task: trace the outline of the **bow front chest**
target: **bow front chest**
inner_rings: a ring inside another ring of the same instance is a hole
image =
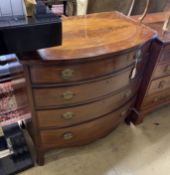
[[[63,42],[61,46],[39,50],[33,53],[25,54],[19,56],[21,61],[24,66],[28,87],[30,105],[32,110],[32,120],[28,124],[28,128],[33,138],[37,154],[37,161],[41,166],[44,162],[44,153],[51,149],[83,145],[89,143],[105,136],[111,132],[122,120],[129,115],[133,107],[142,77],[144,67],[147,60],[150,42],[155,35],[153,31],[144,26],[139,24],[117,12],[102,13],[76,17],[69,17],[63,20]]]

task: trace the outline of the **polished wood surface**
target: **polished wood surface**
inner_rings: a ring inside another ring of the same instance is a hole
[[[32,134],[36,149],[37,155],[37,162],[40,166],[44,164],[44,154],[49,150],[53,148],[57,148],[87,144],[95,140],[104,136],[110,132],[129,114],[134,105],[134,99],[137,95],[142,78],[144,69],[149,55],[150,42],[156,35],[152,30],[128,18],[117,12],[112,12],[75,17],[70,17],[63,20],[63,45],[58,47],[43,49],[36,52],[19,55],[19,58],[24,65],[28,86],[30,105],[32,109],[32,120],[28,124],[31,135]]]
[[[100,59],[97,63],[95,60],[83,62],[84,63],[74,63],[66,65],[56,65],[53,63],[46,65],[48,64],[38,66],[36,63],[35,67],[33,64],[30,70],[31,72],[32,82],[35,83],[56,83],[56,82],[60,83],[65,82],[69,82],[73,83],[74,81],[87,80],[99,77],[116,72],[117,71],[133,64],[135,60],[135,57],[137,53],[133,51],[124,55],[122,55],[116,56],[111,59],[107,59],[108,57]]]
[[[99,13],[87,15],[83,16],[75,17],[64,18],[63,23],[63,42],[62,46],[46,49],[42,49],[38,51],[39,54],[43,60],[68,60],[73,59],[88,58],[96,56],[112,54],[113,55],[128,49],[133,48],[139,47],[145,43],[152,38],[156,36],[152,30],[148,30],[146,27],[135,22],[129,18],[118,12],[107,12],[103,13]]]
[[[116,75],[112,77],[103,77],[104,79],[100,81],[89,83],[87,83],[76,86],[56,88],[56,87],[34,89],[33,91],[35,99],[35,104],[37,108],[39,108],[51,106],[55,107],[56,106],[70,105],[86,103],[94,100],[108,94],[113,93],[113,92],[118,90],[122,87],[126,86],[130,83],[130,79],[129,78],[131,74],[133,67],[131,67]]]
[[[135,107],[137,112],[132,115],[130,120],[131,120],[136,124],[140,124],[144,119],[148,113],[162,106],[166,105],[170,103],[170,90],[169,92],[170,86],[170,33],[169,31],[170,27],[170,23],[167,27],[168,29],[167,31],[163,31],[163,29],[164,23],[167,18],[168,13],[166,12],[161,12],[163,13],[151,14],[147,15],[145,19],[144,18],[144,23],[158,32],[158,37],[157,39],[153,41],[151,48],[150,61],[147,66],[145,72],[145,79],[143,79],[142,84],[140,90],[140,94],[137,99]],[[135,21],[138,17],[134,17]]]
[[[170,75],[170,63],[166,63],[164,64],[158,65],[155,69],[153,74],[153,78],[162,77],[169,75]]]
[[[89,103],[85,105],[81,105],[73,107],[70,107],[62,109],[55,109],[43,110],[37,111],[37,114],[39,125],[41,129],[48,128],[59,128],[66,127],[84,122],[86,122],[90,120],[98,118],[111,112],[120,106],[121,106],[123,100],[125,103],[130,100],[137,91],[138,87],[137,88],[138,83],[139,82],[135,81],[132,86],[126,87],[120,90],[120,92],[115,95],[116,94],[110,94],[101,100],[99,100],[95,102]]]
[[[141,106],[141,108],[142,110],[140,111],[145,111],[145,109],[147,110],[151,108],[153,110],[165,105],[169,103],[170,103],[170,88],[166,88],[168,89],[158,92],[158,93],[145,96],[145,97]]]
[[[170,33],[169,31],[164,33],[163,34],[162,28],[163,30],[164,21],[166,20],[168,13],[169,12],[158,12],[160,13],[156,13],[148,14],[143,21],[143,24],[145,24],[154,30],[158,33],[158,37],[157,37],[161,42],[166,43],[170,41]],[[139,16],[133,16],[132,18],[136,20],[138,20]],[[168,29],[170,29],[170,25],[169,24]]]
[[[164,89],[170,88],[170,76],[166,76],[168,77],[165,77],[152,81],[147,93],[148,95],[151,94],[161,91],[166,90]]]
[[[97,120],[93,120],[93,121],[76,126],[74,126],[62,129],[47,131],[49,130],[43,130],[41,133],[41,137],[44,150],[45,149],[53,148],[57,147],[57,148],[74,146],[78,146],[83,144],[87,144],[93,141],[106,135],[114,129],[118,124],[121,121],[130,113],[129,108],[133,106],[134,99],[128,103],[124,106],[118,110],[110,113]]]

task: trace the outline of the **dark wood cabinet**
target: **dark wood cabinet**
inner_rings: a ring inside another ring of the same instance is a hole
[[[147,15],[144,21],[143,22],[151,28],[158,32],[158,37],[154,40],[153,41],[150,50],[150,58],[148,63],[146,66],[144,76],[137,100],[135,108],[136,108],[136,113],[130,117],[132,121],[136,124],[137,124],[141,123],[148,113],[160,107],[170,103],[170,38],[169,31],[164,33],[164,35],[162,30],[164,22],[167,17],[167,13],[166,12],[162,12],[162,13],[151,14]]]
[[[37,153],[37,161],[39,165],[43,165],[44,161],[44,155],[49,149],[82,145],[89,143],[106,135],[110,132],[126,117],[130,114],[134,104],[143,74],[143,71],[148,58],[148,54],[150,46],[150,42],[155,35],[155,33],[144,26],[139,24],[117,12],[112,13],[104,13],[75,17],[70,17],[63,20],[63,42],[62,46],[45,49],[42,49],[36,52],[22,55],[18,55],[24,67],[25,73],[27,81],[30,105],[32,109],[32,119],[28,126],[31,135],[32,135]]]

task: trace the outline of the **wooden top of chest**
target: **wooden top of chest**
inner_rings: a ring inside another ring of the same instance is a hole
[[[46,49],[42,49],[38,50],[38,53],[43,60],[69,60],[93,57],[110,54],[117,54],[123,51],[126,51],[133,48],[138,47],[142,45],[149,40],[156,36],[155,32],[147,27],[138,23],[131,19],[118,12],[106,12],[104,13],[100,13],[92,14],[84,16],[79,16],[64,18],[63,21],[63,42],[61,46],[54,47]]]
[[[167,44],[170,43],[170,22],[168,25],[168,31],[163,34],[163,29],[162,31],[163,26],[168,14],[167,12],[162,12],[158,13],[148,14],[147,15],[143,21],[144,24],[150,27],[156,31],[158,32],[158,40],[162,42],[163,43]],[[138,19],[139,16],[134,16],[133,19],[136,19],[134,20]]]

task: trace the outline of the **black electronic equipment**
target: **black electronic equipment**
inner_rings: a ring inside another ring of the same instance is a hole
[[[4,54],[15,53],[19,53],[33,51],[38,49],[50,47],[58,45],[61,45],[62,39],[62,26],[60,17],[53,14],[52,13],[48,7],[44,5],[43,1],[38,0],[36,6],[35,4],[33,15],[32,17],[28,17],[24,15],[17,15],[12,11],[14,10],[12,6],[12,0],[10,0],[11,2],[11,15],[4,15],[0,13],[0,55]],[[0,11],[2,11],[1,8]],[[0,4],[1,6],[1,1]]]
[[[23,132],[20,128],[18,124],[13,124],[2,128],[4,129],[3,130],[4,136],[1,135],[1,141],[0,160],[0,175],[13,175],[26,169],[34,166],[33,160],[32,160],[30,152],[28,148],[24,137]]]

